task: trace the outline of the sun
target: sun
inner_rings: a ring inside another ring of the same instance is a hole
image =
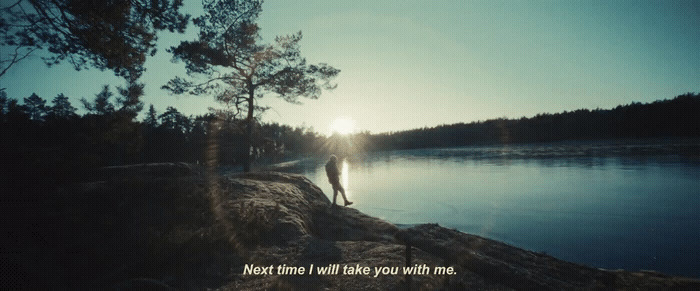
[[[329,126],[331,134],[337,133],[342,135],[346,135],[351,133],[354,132],[355,128],[355,121],[352,119],[348,117],[338,117]]]

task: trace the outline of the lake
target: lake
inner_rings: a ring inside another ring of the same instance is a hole
[[[700,160],[700,142],[673,142],[621,143],[603,142],[492,146],[382,152],[348,157],[339,166],[342,172],[341,180],[354,207],[363,212],[397,224],[437,223],[443,226],[494,239],[525,249],[546,253],[561,259],[606,269],[651,270],[686,276],[700,277]],[[304,174],[332,198],[332,190],[325,175],[325,160],[309,159],[294,171]]]

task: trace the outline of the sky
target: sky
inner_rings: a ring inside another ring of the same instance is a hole
[[[612,108],[621,104],[669,99],[687,92],[700,92],[700,1],[378,1],[266,0],[258,22],[264,42],[272,42],[275,36],[302,32],[301,51],[309,63],[327,63],[342,71],[335,80],[339,87],[325,92],[316,100],[302,99],[303,105],[288,104],[273,95],[266,96],[259,101],[274,108],[263,115],[263,122],[277,122],[294,126],[309,126],[323,134],[331,134],[331,124],[341,124],[355,131],[378,133],[497,118],[517,118],[579,109]],[[123,81],[108,71],[90,70],[76,71],[68,64],[47,68],[36,55],[12,68],[0,81],[0,88],[6,88],[9,97],[21,99],[34,92],[48,101],[60,93],[70,97],[75,107],[80,107],[79,98],[93,99],[103,84],[123,85]],[[146,84],[144,102],[162,113],[167,106],[173,106],[185,114],[204,114],[209,107],[218,107],[211,96],[174,96],[159,88],[171,78],[185,75],[184,63],[172,63],[166,48],[186,39],[193,39],[196,29],[192,26],[185,35],[160,33],[159,52],[148,60],[142,81]],[[185,0],[185,13],[201,14],[200,1]]]

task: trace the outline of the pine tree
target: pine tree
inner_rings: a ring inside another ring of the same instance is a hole
[[[243,150],[248,153],[252,152],[253,129],[255,125],[255,112],[264,109],[257,104],[257,100],[267,94],[273,94],[290,103],[299,104],[299,96],[314,99],[319,97],[322,89],[332,89],[336,86],[329,82],[339,74],[338,70],[326,64],[311,65],[301,56],[299,43],[302,38],[301,32],[286,36],[277,37],[272,44],[260,44],[259,26],[255,23],[261,10],[262,1],[218,0],[204,1],[204,15],[193,20],[200,31],[199,38],[193,41],[184,41],[169,50],[174,55],[172,59],[185,61],[188,75],[193,79],[185,79],[178,77],[170,81],[163,88],[175,94],[213,94],[216,100],[227,105],[235,115],[241,114],[245,122],[245,139]],[[249,153],[243,160],[244,171],[250,171],[252,157]]]
[[[57,118],[67,119],[76,116],[76,108],[72,106],[67,96],[66,97],[63,93],[59,93],[52,101],[52,106],[49,114]]]
[[[152,105],[151,103],[148,111],[144,120],[144,124],[150,129],[154,129],[154,128],[158,127],[158,116],[153,104]]]
[[[92,113],[100,115],[112,115],[115,111],[115,107],[111,100],[114,94],[110,90],[109,85],[104,85],[102,90],[97,94],[95,95],[95,99],[92,103],[83,98],[81,100],[85,109]]]
[[[46,116],[48,112],[48,108],[46,106],[46,101],[40,97],[35,93],[31,93],[33,94],[28,97],[24,99],[24,103],[25,111],[29,116],[30,119],[36,121],[43,121]]]

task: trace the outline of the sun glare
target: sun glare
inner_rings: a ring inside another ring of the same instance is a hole
[[[329,127],[332,135],[334,133],[343,134],[343,135],[352,133],[355,129],[355,122],[353,119],[346,117],[339,117],[332,122]]]

